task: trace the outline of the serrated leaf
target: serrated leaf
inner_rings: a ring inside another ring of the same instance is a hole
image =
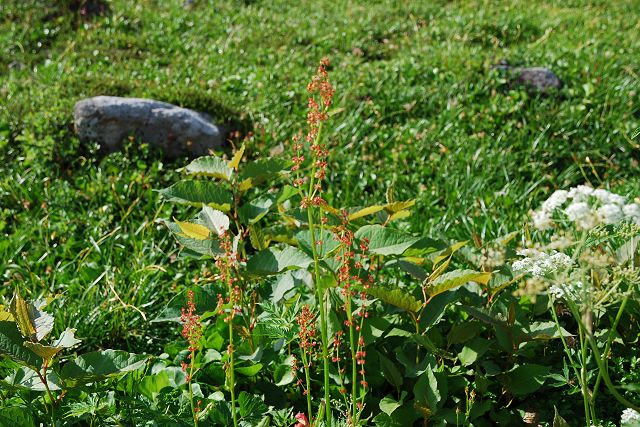
[[[255,249],[259,251],[267,249],[268,245],[265,239],[264,234],[262,230],[258,225],[254,224],[249,229],[249,235],[251,244]]]
[[[433,281],[425,283],[425,290],[428,295],[432,297],[439,294],[461,286],[471,281],[477,282],[486,285],[491,277],[491,272],[479,272],[471,270],[456,270],[441,275]]]
[[[201,157],[194,160],[188,165],[184,169],[187,173],[192,175],[214,177],[228,181],[232,174],[232,170],[221,158],[214,156],[204,156],[206,157]]]
[[[15,322],[5,321],[0,321],[0,355],[5,355],[17,362],[26,365],[35,369],[39,369],[42,364],[42,359],[37,355],[23,345],[24,339]]]
[[[353,213],[348,216],[348,221],[352,221],[381,211],[384,207],[380,205],[376,205],[372,206],[366,207],[357,211]]]
[[[217,208],[225,212],[229,210],[233,201],[233,197],[230,191],[221,187],[219,183],[208,181],[182,180],[167,188],[157,191],[166,199],[172,202],[190,204],[198,206],[207,205]]]
[[[419,239],[401,231],[379,225],[366,225],[357,230],[355,234],[356,239],[361,240],[365,238],[369,240],[369,251],[376,254],[383,255],[399,255],[419,240]]]
[[[295,268],[300,268],[305,269],[314,261],[303,252],[296,248],[291,246],[285,246],[284,249],[270,248],[259,252],[254,255],[247,261],[246,268],[247,273],[254,275],[269,275],[276,274],[288,269]]]
[[[138,369],[144,365],[150,356],[144,355],[132,354],[125,351],[117,350],[105,350],[87,353],[79,356],[63,365],[59,375],[68,387],[74,387],[80,385],[99,381],[113,376],[117,376]]]
[[[202,210],[200,214],[200,218],[205,226],[219,236],[228,230],[230,225],[230,221],[227,215],[220,211],[212,208],[208,206],[203,206]]]
[[[30,339],[36,335],[36,330],[30,316],[30,311],[26,301],[21,296],[17,288],[10,304],[10,310],[13,317],[14,318],[20,332],[24,338]]]
[[[422,307],[422,303],[402,289],[388,289],[378,286],[372,286],[367,291],[367,293],[374,297],[379,299],[384,302],[402,309],[406,311],[415,312],[419,311]]]
[[[209,239],[210,231],[207,227],[199,224],[187,222],[183,222],[175,220],[175,222],[180,228],[182,236],[198,240],[205,240]]]
[[[229,168],[237,170],[245,151],[245,145],[242,145],[240,149],[236,152],[231,160],[227,165]]]

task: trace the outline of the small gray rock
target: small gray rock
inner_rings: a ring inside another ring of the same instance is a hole
[[[514,67],[510,66],[504,61],[492,67],[492,68],[500,71],[506,73],[511,86],[520,85],[543,94],[547,94],[562,87],[562,82],[555,73],[549,69],[544,67]]]
[[[211,123],[211,116],[166,103],[148,99],[98,96],[78,101],[74,108],[74,123],[81,142],[95,141],[101,145],[101,150],[109,153],[120,149],[122,142],[130,135],[134,135],[144,142],[162,149],[167,157],[173,158],[185,155],[194,157],[208,154],[209,149],[216,149],[223,144],[222,131]]]
[[[518,68],[514,69],[514,73],[516,81],[519,84],[524,85],[545,94],[551,92],[549,91],[558,89],[563,85],[557,75],[547,68],[541,67],[533,67],[531,68]]]

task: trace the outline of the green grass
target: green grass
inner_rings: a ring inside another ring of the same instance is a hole
[[[72,106],[81,98],[102,94],[149,97],[212,113],[216,120],[250,137],[249,148],[254,157],[263,156],[305,127],[306,83],[320,56],[330,56],[337,97],[328,133],[331,146],[331,196],[336,205],[351,206],[384,201],[384,193],[391,187],[397,200],[417,198],[415,214],[402,225],[412,232],[463,240],[474,234],[485,240],[522,227],[527,212],[554,189],[586,182],[613,187],[628,195],[639,195],[640,124],[640,1],[560,1],[532,6],[527,2],[378,1],[371,4],[327,1],[197,1],[186,10],[180,1],[111,1],[109,14],[85,20],[58,1],[11,1],[0,4],[0,177],[0,268],[5,298],[17,284],[36,294],[61,293],[57,324],[75,326],[88,347],[153,348],[176,335],[146,323],[136,308],[151,317],[173,293],[170,289],[190,283],[206,266],[174,261],[177,245],[153,219],[172,215],[169,207],[158,210],[154,189],[168,185],[182,162],[163,164],[159,154],[133,146],[126,152],[95,160],[95,147],[80,146],[72,131]],[[515,65],[551,67],[565,83],[560,93],[544,98],[508,86],[491,66],[503,59]]]

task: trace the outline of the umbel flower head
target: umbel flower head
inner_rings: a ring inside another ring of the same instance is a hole
[[[640,224],[640,205],[636,203],[630,203],[623,197],[603,189],[595,189],[586,185],[582,185],[566,190],[557,190],[546,200],[538,210],[532,213],[532,221],[535,228],[542,230],[551,228],[558,225],[558,220],[567,220],[578,228],[588,230],[600,225],[606,225],[617,224],[624,221]]]

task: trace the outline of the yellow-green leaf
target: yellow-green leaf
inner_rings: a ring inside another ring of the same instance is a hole
[[[5,307],[2,305],[0,305],[0,321],[8,321],[13,322],[14,320],[13,316],[12,315],[9,311],[6,311]]]
[[[414,199],[410,200],[397,202],[394,202],[386,204],[383,208],[390,214],[394,214],[398,212],[406,210],[416,204]]]
[[[456,270],[443,274],[433,281],[429,281],[429,278],[425,286],[425,292],[431,297],[447,291],[461,286],[472,281],[486,285],[491,278],[492,274],[489,272],[479,272],[471,270]]]
[[[238,184],[238,189],[240,192],[244,192],[248,190],[253,187],[253,182],[252,178],[247,178],[240,182],[239,186]]]
[[[393,221],[398,219],[402,219],[410,216],[411,214],[412,213],[408,210],[403,210],[393,214],[389,217],[389,221]]]
[[[412,296],[406,290],[398,289],[388,289],[378,286],[374,286],[366,290],[370,295],[387,303],[403,309],[406,311],[415,312],[419,311],[422,307],[422,303]]]
[[[182,222],[175,220],[176,224],[180,227],[181,233],[184,236],[191,238],[200,240],[204,240],[209,238],[210,230],[206,227],[202,225],[193,223],[186,222]]]
[[[243,144],[240,149],[235,153],[233,157],[229,162],[227,166],[230,168],[237,170],[240,162],[243,156],[245,150],[245,146]]]
[[[35,327],[29,315],[29,311],[27,303],[21,296],[18,290],[16,289],[15,293],[10,305],[10,311],[14,318],[23,337],[31,339],[36,333]]]
[[[46,360],[48,360],[53,357],[63,349],[63,347],[54,347],[28,341],[24,341],[23,345],[28,348],[36,354]]]
[[[382,210],[385,207],[378,205],[373,205],[375,206],[370,206],[359,210],[352,214],[348,215],[348,220],[351,221],[376,213]]]

